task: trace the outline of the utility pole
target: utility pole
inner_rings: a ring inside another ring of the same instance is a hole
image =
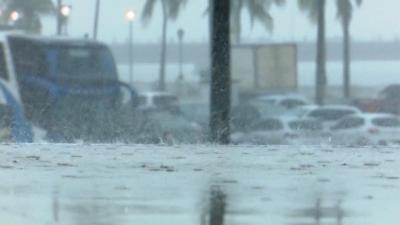
[[[100,9],[100,0],[96,0],[95,11],[94,25],[93,30],[93,39],[96,40],[97,40],[98,28],[99,17]]]
[[[327,80],[326,73],[326,46],[325,35],[326,37],[325,30],[325,6],[326,0],[318,0],[318,19],[317,26],[318,24],[317,42],[316,75],[316,102],[318,105],[322,105],[325,103],[326,91]]]
[[[62,17],[61,10],[62,4],[62,0],[57,0],[56,12],[57,14],[57,35],[61,35],[62,33]]]
[[[211,141],[215,143],[224,144],[229,144],[230,140],[230,122],[231,90],[230,65],[230,0],[210,0],[211,12],[211,19],[210,23],[211,27],[211,82],[210,109],[210,127]]]
[[[129,28],[129,44],[128,48],[129,70],[129,84],[132,85],[133,85],[133,23],[136,17],[136,15],[135,11],[131,9],[127,11],[126,15],[125,15],[128,22]]]
[[[179,42],[179,71],[178,78],[179,80],[183,80],[184,79],[183,70],[183,43],[184,31],[183,29],[179,29],[177,33]]]

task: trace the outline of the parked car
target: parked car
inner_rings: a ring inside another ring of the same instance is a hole
[[[292,111],[290,115],[297,116],[300,118],[310,119],[314,119],[318,120],[323,123],[325,130],[328,130],[335,122],[344,117],[348,115],[360,113],[362,112],[357,108],[352,106],[342,105],[329,105],[321,106],[311,105],[299,107]]]
[[[185,118],[190,121],[196,122],[197,123],[202,126],[203,130],[208,130],[209,126],[209,117],[210,111],[209,104],[205,103],[181,103],[180,106],[180,110]]]
[[[166,111],[152,110],[147,110],[143,112],[141,119],[141,123],[138,128],[136,137],[135,138],[135,142],[139,143],[154,144],[158,144],[162,143],[171,144],[175,143],[184,144],[191,144],[200,143],[204,141],[204,134],[201,126],[184,118],[180,113],[174,113]]]
[[[289,94],[285,95],[270,95],[260,96],[253,100],[262,103],[266,103],[277,106],[280,106],[286,109],[292,109],[301,106],[308,105],[312,104],[311,101],[304,97],[304,96],[292,94]]]
[[[385,88],[380,92],[378,96],[379,102],[379,111],[381,112],[395,114],[399,115],[400,113],[400,84],[392,84]]]
[[[139,93],[139,104],[138,106],[140,110],[166,110],[179,111],[179,101],[177,96],[173,94],[166,92],[142,92],[144,93]]]
[[[378,112],[380,109],[380,102],[378,99],[370,98],[356,98],[351,101],[351,105],[356,107],[362,111],[364,112],[373,113]]]
[[[232,124],[235,131],[248,131],[251,125],[262,118],[266,119],[268,118],[281,116],[282,114],[286,114],[288,110],[292,110],[298,107],[311,104],[309,100],[302,96],[291,94],[286,95],[267,95],[259,96],[235,106],[232,110]]]
[[[331,138],[333,144],[350,145],[382,144],[393,143],[400,143],[400,120],[395,116],[389,114],[377,113],[364,113],[362,114],[358,114],[347,116],[338,121],[331,129]]]
[[[320,144],[328,141],[328,135],[323,132],[323,128],[322,123],[314,119],[304,119],[285,117],[281,117],[279,118],[273,118],[263,119],[254,124],[253,125],[250,131],[233,133],[231,136],[232,143],[237,144],[271,145],[276,144]]]
[[[315,119],[290,119],[286,121],[288,131],[285,136],[288,144],[299,145],[318,145],[325,144],[329,143],[330,137],[328,132],[324,131],[323,124],[319,121]]]

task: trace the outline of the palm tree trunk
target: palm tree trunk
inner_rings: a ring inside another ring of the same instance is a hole
[[[231,92],[230,65],[230,0],[210,0],[211,12],[211,73],[211,84],[210,107],[210,127],[211,141],[215,143],[226,144],[230,143],[230,102]]]
[[[241,33],[242,29],[241,18],[241,10],[243,6],[243,0],[238,0],[238,4],[237,9],[235,9],[233,20],[234,20],[234,28],[235,26],[234,34],[235,44],[240,44],[241,42]]]
[[[343,21],[343,75],[344,87],[343,85],[344,91],[344,98],[348,99],[351,97],[350,82],[350,57],[351,53],[350,44],[350,38],[349,25],[350,27],[349,19],[345,18]]]
[[[161,49],[160,59],[159,78],[159,83],[158,87],[159,91],[165,91],[166,89],[165,73],[166,59],[166,44],[167,28],[168,18],[167,11],[167,7],[163,0],[162,2],[161,0],[163,16],[162,32]]]
[[[325,100],[325,94],[327,81],[326,74],[326,55],[325,32],[325,0],[318,0],[318,16],[317,43],[317,47],[316,70],[316,103],[319,105],[323,105]]]

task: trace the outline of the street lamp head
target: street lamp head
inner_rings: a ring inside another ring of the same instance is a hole
[[[13,22],[15,22],[20,19],[20,13],[16,11],[12,11],[10,14],[10,20]]]
[[[136,16],[136,14],[134,10],[128,10],[126,13],[125,18],[126,16],[126,18],[129,22],[133,22],[135,20]]]
[[[65,17],[68,17],[71,13],[71,6],[69,5],[63,5],[60,10],[61,15]]]

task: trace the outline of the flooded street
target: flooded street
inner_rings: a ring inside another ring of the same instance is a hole
[[[2,157],[0,161],[0,220],[2,224],[16,225],[45,224],[104,224],[201,225],[206,221],[210,198],[209,192],[218,189],[225,197],[225,225],[259,224],[362,224],[367,225],[398,224],[398,216],[400,196],[400,180],[398,176],[400,168],[400,156],[396,147],[371,148],[337,148],[328,146],[302,147],[259,147],[179,146],[173,147],[130,145],[4,145],[0,146]]]

